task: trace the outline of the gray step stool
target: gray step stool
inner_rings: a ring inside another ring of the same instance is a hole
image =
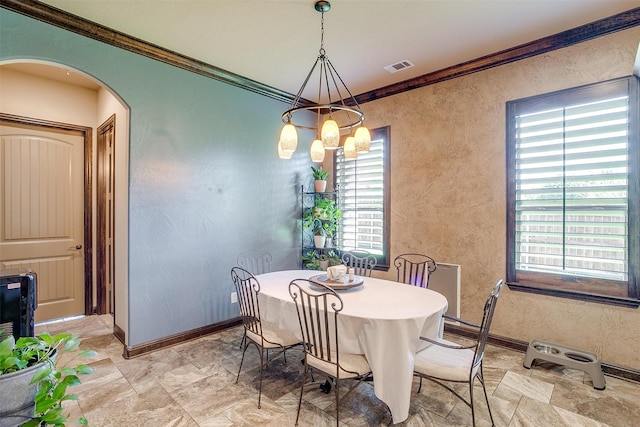
[[[539,359],[571,368],[581,370],[590,374],[594,388],[598,390],[604,390],[606,386],[604,376],[601,369],[601,364],[598,356],[593,353],[582,350],[570,348],[536,339],[529,343],[523,365],[525,368],[530,369],[534,360]]]

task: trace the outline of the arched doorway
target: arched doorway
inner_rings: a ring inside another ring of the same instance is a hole
[[[25,135],[29,134],[30,148],[26,151],[4,151],[4,160],[10,163],[18,158],[23,165],[39,171],[38,176],[44,179],[42,163],[49,169],[55,164],[48,147],[54,146],[64,153],[71,153],[72,143],[63,141],[63,136],[72,135],[82,139],[82,157],[79,165],[69,166],[69,178],[75,181],[81,180],[80,192],[65,194],[64,203],[58,202],[60,194],[52,196],[50,187],[39,191],[39,181],[30,178],[29,189],[19,189],[24,182],[13,182],[13,192],[20,192],[39,202],[21,206],[16,211],[16,204],[6,201],[9,195],[3,194],[2,215],[6,217],[10,208],[22,216],[41,223],[15,228],[23,230],[15,235],[29,242],[46,240],[59,242],[60,249],[56,254],[20,253],[9,245],[17,242],[14,235],[0,234],[1,268],[30,267],[38,274],[39,307],[36,311],[36,322],[76,314],[116,314],[118,288],[121,294],[121,310],[126,309],[126,283],[118,284],[116,279],[127,275],[116,274],[117,262],[115,247],[118,236],[126,236],[126,206],[119,207],[115,198],[117,182],[124,182],[125,194],[127,177],[118,180],[116,173],[126,173],[129,167],[116,155],[119,150],[122,160],[128,151],[128,106],[100,81],[79,71],[60,64],[15,60],[0,63],[0,82],[3,88],[3,95],[0,101],[0,117],[2,123],[15,127],[8,133]],[[47,211],[57,207],[61,208],[55,215],[68,215],[55,230],[44,226],[52,215]],[[59,310],[55,307],[58,302],[82,299],[82,304]],[[75,232],[70,234],[68,224],[81,224],[81,237]],[[124,221],[116,221],[118,208],[124,208]],[[71,208],[76,197],[81,199],[81,210]],[[12,171],[5,170],[0,179],[7,182]],[[14,147],[25,146],[18,141],[7,142],[3,140],[3,144],[10,144]],[[74,287],[67,283],[76,279],[81,281],[80,287]],[[64,154],[61,158],[65,165],[70,161]],[[67,187],[61,180],[55,188]],[[117,243],[126,246],[126,238]],[[20,176],[32,177],[23,171]],[[116,224],[123,229],[121,233],[116,228]],[[2,186],[4,192],[10,187]],[[15,155],[16,159],[6,158]]]

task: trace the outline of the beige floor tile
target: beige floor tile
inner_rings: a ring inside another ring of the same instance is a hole
[[[280,356],[264,367],[261,409],[257,408],[260,366],[260,358],[254,346],[247,349],[238,385],[236,379],[242,353],[242,327],[236,327],[128,360],[123,359],[123,345],[113,336],[111,316],[90,316],[85,318],[37,325],[36,332],[73,332],[83,338],[82,347],[94,349],[99,354],[87,361],[96,369],[95,373],[81,377],[82,383],[69,389],[79,397],[79,402],[68,402],[64,407],[70,412],[72,423],[84,414],[93,427],[129,426],[144,427],[187,427],[294,426],[298,407],[302,354],[299,349],[288,352],[286,361]],[[544,362],[526,370],[522,365],[525,354],[494,346],[487,346],[484,368],[485,382],[496,427],[634,427],[640,417],[640,384],[606,376],[606,390],[598,391],[593,389],[589,374]],[[423,381],[421,393],[417,393],[418,381],[413,380],[409,418],[397,426],[424,427],[471,426],[471,410],[447,390],[429,381]],[[376,397],[371,383],[364,383],[343,399],[340,408],[340,426],[354,427],[391,425],[391,417],[387,406]],[[306,384],[300,414],[300,426],[335,426],[335,395],[321,392],[318,385],[325,379],[316,375],[317,384]],[[477,381],[474,389],[477,427],[491,425],[481,386]],[[468,396],[468,385],[458,384],[453,387],[464,396]]]

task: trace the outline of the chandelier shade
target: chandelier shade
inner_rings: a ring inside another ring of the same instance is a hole
[[[343,149],[343,154],[345,159],[353,159],[357,158],[357,153],[355,143],[355,138],[352,136],[350,136],[346,138]]]
[[[325,151],[321,140],[317,139],[312,142],[310,149],[310,156],[312,161],[315,162],[323,162],[325,157]]]
[[[321,138],[324,148],[327,149],[333,150],[338,148],[340,140],[340,135],[338,126],[335,120],[331,119],[327,119],[324,123],[322,127],[321,134]]]
[[[294,98],[289,109],[282,114],[282,120],[285,125],[282,130],[278,145],[283,152],[294,151],[297,145],[297,132],[294,144],[293,137],[285,136],[285,129],[289,125],[294,129],[307,129],[316,131],[316,137],[310,149],[312,161],[321,162],[324,158],[324,150],[336,150],[340,145],[340,136],[342,131],[351,134],[354,128],[365,129],[362,125],[365,118],[364,114],[355,98],[350,91],[327,56],[324,47],[324,13],[330,10],[330,2],[320,0],[315,3],[315,10],[321,13],[321,39],[319,53],[316,60]],[[302,98],[307,85],[312,79],[314,73],[318,73],[318,98],[316,103]],[[303,111],[315,112],[318,116],[317,125],[309,125],[308,121],[302,120],[297,116]],[[321,125],[321,116],[329,116]],[[339,111],[342,113],[334,117],[332,113]],[[286,134],[290,135],[290,129],[286,129]],[[320,150],[322,150],[322,160],[320,160]],[[355,143],[357,148],[357,135]],[[315,143],[319,141],[320,147]]]
[[[278,148],[278,154],[279,158],[284,159],[290,159],[292,156],[294,151],[286,151],[282,150],[281,144],[279,141],[278,145],[277,150]]]
[[[296,150],[298,141],[297,136],[297,132],[295,128],[291,123],[288,123],[283,126],[280,137],[279,144],[280,149],[284,152],[288,152],[292,153]]]
[[[371,140],[370,133],[368,129],[364,127],[359,127],[355,133],[355,147],[357,152],[368,153],[370,150]]]

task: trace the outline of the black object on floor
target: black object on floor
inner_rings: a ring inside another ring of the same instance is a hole
[[[331,390],[332,387],[330,382],[327,379],[325,383],[320,385],[320,390],[326,394],[329,394]]]

